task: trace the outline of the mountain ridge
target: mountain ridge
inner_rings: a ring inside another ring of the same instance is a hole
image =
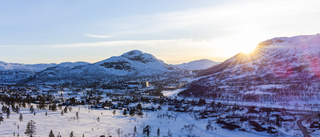
[[[196,60],[185,63],[179,64],[174,64],[176,65],[171,64],[170,66],[176,67],[182,69],[195,71],[193,70],[201,70],[209,68],[215,65],[219,64],[219,62],[217,62],[207,59],[199,59],[201,60]]]
[[[268,94],[273,91],[271,96],[262,98],[270,98],[270,97],[281,100],[304,99],[301,94],[307,94],[308,88],[317,89],[316,83],[320,83],[320,35],[306,35],[290,37],[277,37],[261,42],[253,53],[249,54],[240,53],[228,59],[220,64],[199,72],[198,75],[203,77],[198,80],[193,82],[192,82],[188,88],[179,95],[188,96],[201,96],[212,97],[231,96],[235,99],[240,97],[247,96],[248,91],[250,91],[251,95],[257,93]],[[276,96],[280,94],[292,94],[297,97],[288,98],[281,96]],[[285,87],[291,90],[287,90],[279,92],[274,91],[278,87]],[[298,85],[310,85],[308,86],[295,87]],[[274,85],[268,88],[267,89],[265,85]],[[264,92],[255,92],[259,90]],[[227,91],[228,95],[225,95]]]
[[[144,53],[138,50],[133,50],[123,54],[119,56],[113,56],[107,59],[90,64],[80,65],[73,67],[68,68],[62,67],[52,67],[45,70],[37,73],[32,77],[25,81],[26,83],[51,82],[55,82],[62,83],[68,81],[68,82],[77,81],[91,82],[96,81],[109,81],[113,79],[121,77],[124,78],[133,78],[150,77],[159,76],[165,73],[169,73],[177,70],[165,63],[161,60],[148,53]]]

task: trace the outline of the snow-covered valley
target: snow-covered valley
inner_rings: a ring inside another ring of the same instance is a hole
[[[1,108],[0,125],[4,128],[0,128],[0,136],[27,136],[32,135],[42,137],[51,134],[65,136],[120,136],[124,137],[139,136],[194,136],[198,137],[269,136],[320,136],[319,116],[320,104],[319,50],[320,34],[316,35],[274,38],[260,43],[255,52],[247,55],[240,53],[219,64],[214,65],[209,61],[197,61],[183,64],[178,67],[171,66],[150,54],[135,50],[91,64],[85,62],[63,63],[48,67],[30,70],[25,69],[27,65],[4,63],[5,70],[0,70],[0,96]]]

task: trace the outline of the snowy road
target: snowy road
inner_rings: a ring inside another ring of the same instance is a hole
[[[311,137],[309,133],[307,132],[306,127],[305,128],[302,124],[302,121],[306,120],[306,119],[315,117],[317,115],[313,114],[309,114],[311,115],[306,115],[308,116],[304,117],[297,121],[297,124],[300,129],[302,132],[304,136],[305,137]]]

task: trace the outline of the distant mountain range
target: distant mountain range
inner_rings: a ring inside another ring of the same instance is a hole
[[[102,61],[91,64],[86,62],[66,62],[58,64],[53,63],[49,64],[26,64],[12,63],[0,62],[0,83],[14,83],[23,81],[25,83],[54,83],[75,82],[73,81],[82,82],[107,81],[122,78],[137,79],[142,78],[146,79],[154,77],[164,76],[169,73],[182,73],[186,70],[195,70],[207,68],[216,64],[215,62],[208,60],[200,60],[182,64],[180,65],[169,65],[158,59],[154,56],[150,54],[137,50],[133,50],[123,54],[119,56],[114,56]],[[199,67],[198,69],[195,67]]]
[[[288,89],[283,91],[286,94],[306,94],[304,92],[312,89],[317,90],[318,87],[313,85],[320,82],[320,35],[310,35],[290,37],[279,37],[267,40],[260,43],[252,54],[246,54],[240,53],[217,65],[199,72],[199,74],[202,78],[190,84],[187,90],[186,90],[179,95],[194,96],[198,96],[215,97],[224,94],[234,95],[233,98],[236,98],[244,94],[250,93],[247,91],[255,91],[251,93],[259,93],[256,91],[270,91],[268,92],[259,92],[265,94],[277,95],[279,93],[272,93],[280,87]],[[275,99],[278,96],[274,96]],[[291,88],[296,86],[296,88]]]
[[[81,82],[86,83],[100,81],[107,81],[119,79],[146,79],[154,77],[158,77],[162,76],[165,77],[167,73],[179,73],[183,71],[176,68],[172,67],[150,54],[142,52],[138,50],[134,50],[123,54],[124,55],[119,56],[115,56],[99,62],[91,64],[86,62],[66,62],[58,64],[33,64],[35,65],[12,63],[0,62],[0,83],[15,83],[19,82],[28,83],[53,83],[76,82]]]
[[[189,70],[200,70],[207,69],[211,67],[220,63],[221,62],[216,62],[206,59],[200,59],[202,60],[197,60],[186,63],[179,64],[173,65],[171,65],[171,66],[182,69]]]
[[[65,67],[73,67],[81,65],[86,65],[91,63],[84,62],[78,61],[80,62],[64,62],[59,64],[53,63],[47,64],[43,63],[39,64],[28,64],[12,63],[8,63],[1,61],[0,62],[0,71],[13,70],[28,71],[39,72],[44,70],[50,67],[56,67],[54,66]]]

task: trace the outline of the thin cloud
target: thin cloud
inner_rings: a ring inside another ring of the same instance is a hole
[[[161,40],[130,40],[110,41],[97,42],[89,43],[81,43],[69,44],[65,44],[45,45],[41,45],[41,47],[57,47],[55,48],[64,47],[104,47],[123,46],[139,46],[137,45],[144,46],[155,46],[153,47],[162,46],[173,46],[171,45],[180,46],[192,46],[196,45],[199,46],[204,44],[205,43],[209,43],[213,40],[203,39],[163,39]]]
[[[131,34],[152,33],[181,30],[185,31],[188,30],[193,32],[198,31],[203,33],[201,34],[211,34],[218,38],[222,34],[228,34],[237,33],[244,30],[260,28],[276,28],[273,30],[279,30],[279,28],[283,28],[283,24],[290,24],[285,28],[291,28],[296,27],[296,24],[306,24],[306,21],[302,23],[301,18],[306,18],[306,15],[311,16],[310,13],[317,15],[320,11],[316,6],[318,2],[315,0],[306,2],[302,1],[285,0],[280,2],[276,0],[269,0],[271,1],[255,2],[251,1],[231,4],[230,6],[223,5],[211,7],[209,8],[195,9],[148,15],[129,17],[120,19],[108,24],[109,27],[111,25],[121,31],[115,32],[121,34]],[[212,34],[213,29],[216,34]],[[314,20],[318,21],[315,16]],[[127,27],[122,30],[123,26]],[[285,20],[282,18],[286,17]],[[192,28],[197,28],[197,30]]]
[[[104,35],[99,35],[87,34],[83,34],[88,37],[99,38],[110,38],[114,36]]]
[[[207,43],[205,44],[212,42],[212,40],[210,39],[163,39],[161,40],[129,40],[109,41],[96,42],[88,43],[81,43],[67,44],[63,44],[43,45],[0,45],[0,47],[6,48],[10,48],[14,47],[18,48],[25,47],[44,48],[51,48],[70,47],[103,47],[122,46],[142,45],[145,46],[169,46],[176,45],[174,46],[181,45],[185,46],[187,45],[191,46],[192,45],[197,45]]]

